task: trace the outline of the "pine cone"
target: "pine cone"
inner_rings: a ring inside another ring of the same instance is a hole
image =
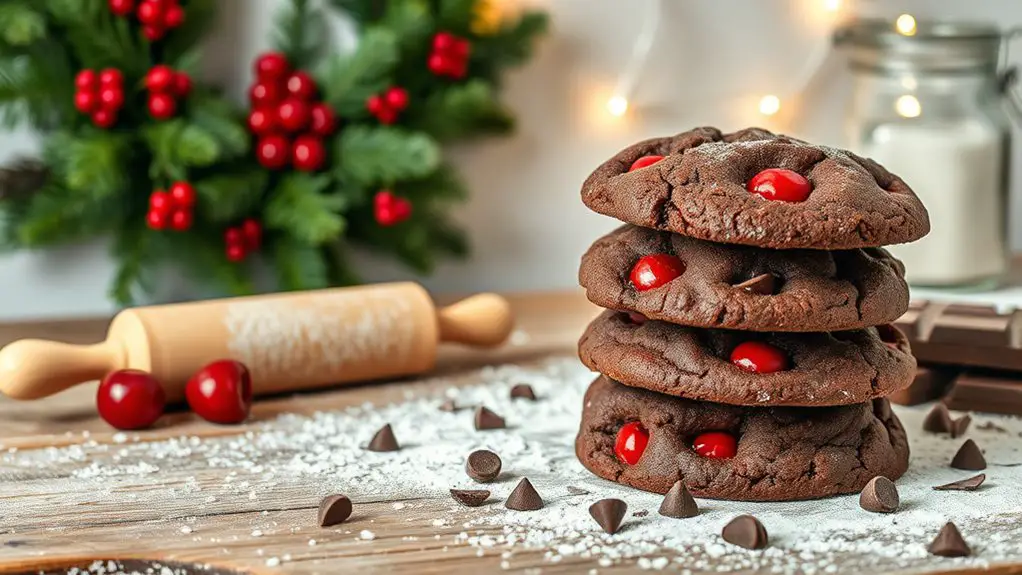
[[[25,197],[37,191],[45,185],[49,176],[46,166],[37,160],[24,158],[19,158],[7,166],[0,168],[0,201]]]

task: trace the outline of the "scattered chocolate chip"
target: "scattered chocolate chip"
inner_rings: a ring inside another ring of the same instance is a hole
[[[505,420],[501,417],[489,409],[483,406],[479,406],[475,411],[474,424],[476,430],[484,430],[501,429],[506,427]]]
[[[658,511],[660,515],[675,518],[688,518],[693,517],[699,514],[699,509],[695,501],[687,489],[683,481],[680,480],[675,482],[671,489],[666,494]]]
[[[617,532],[627,511],[627,504],[623,501],[619,499],[608,498],[600,500],[590,506],[589,510],[590,514],[603,529],[607,534],[613,534]]]
[[[763,525],[754,517],[750,515],[742,515],[735,518],[724,527],[722,531],[722,538],[727,542],[748,549],[756,550],[765,548],[768,544],[768,535]]]
[[[952,522],[948,522],[942,528],[937,536],[931,543],[927,550],[932,554],[943,557],[965,557],[971,555],[971,550],[957,528]]]
[[[537,398],[533,389],[529,384],[518,384],[511,387],[510,396],[512,399],[517,398],[521,398],[535,401]]]
[[[640,511],[636,511],[631,514],[635,517],[644,517],[648,515],[650,513],[646,510],[638,510]]]
[[[971,491],[978,489],[985,481],[986,477],[985,474],[980,474],[969,478],[942,485],[933,487],[934,490],[948,490]]]
[[[990,431],[994,431],[1003,433],[1007,432],[1007,429],[992,422],[988,421],[977,425],[977,430]]]
[[[490,491],[486,490],[467,490],[451,489],[450,492],[453,498],[460,503],[468,507],[479,507],[490,497]]]
[[[573,486],[568,485],[566,489],[572,495],[586,495],[591,493],[586,490]]]
[[[381,452],[390,452],[399,450],[400,448],[390,424],[386,424],[379,430],[375,434],[367,446],[368,451]]]
[[[338,494],[325,497],[320,504],[318,514],[318,524],[322,527],[330,527],[341,523],[348,519],[352,512],[352,502],[347,496]]]
[[[986,461],[980,449],[972,439],[968,439],[962,445],[954,456],[951,462],[951,467],[964,470],[982,470],[986,468]]]
[[[748,280],[733,286],[747,292],[762,295],[774,295],[776,289],[777,279],[773,274],[765,273],[754,277]]]
[[[923,422],[923,430],[932,433],[950,433],[953,423],[946,405],[942,403],[937,403],[926,416]]]
[[[878,476],[870,480],[861,492],[859,500],[860,507],[867,511],[878,513],[891,513],[897,510],[900,503],[899,495],[895,484],[887,478],[882,476]]]
[[[965,415],[957,419],[952,422],[950,432],[952,438],[957,438],[963,436],[971,423],[971,418],[969,415]]]
[[[478,450],[471,453],[467,458],[465,467],[467,475],[478,483],[489,483],[499,476],[502,466],[502,461],[498,455],[488,450]]]
[[[459,409],[454,399],[447,399],[439,406],[439,410],[445,412],[455,412]]]
[[[544,505],[543,500],[527,478],[522,478],[516,487],[508,497],[505,503],[505,507],[512,510],[521,511],[531,511],[541,509]]]

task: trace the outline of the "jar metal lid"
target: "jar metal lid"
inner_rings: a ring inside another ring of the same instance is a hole
[[[836,30],[834,39],[836,45],[849,48],[850,63],[853,68],[890,73],[954,73],[997,68],[1003,34],[995,24],[984,22],[917,21],[914,33],[910,35],[901,34],[890,21],[877,19],[864,19],[855,21]]]

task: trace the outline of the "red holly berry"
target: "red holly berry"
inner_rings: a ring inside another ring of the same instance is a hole
[[[174,4],[168,7],[163,17],[163,25],[169,29],[179,28],[185,21],[185,10],[179,5]]]
[[[295,168],[301,171],[315,171],[321,168],[325,160],[326,153],[323,143],[318,137],[310,135],[301,135],[294,141],[292,152],[292,161]]]
[[[789,368],[788,357],[783,351],[772,345],[759,341],[748,341],[740,344],[732,350],[730,357],[732,363],[747,372],[764,374],[783,371]]]
[[[404,110],[408,105],[409,99],[408,92],[404,89],[399,87],[392,87],[384,94],[384,100],[389,107],[395,110],[400,111]]]
[[[193,215],[191,210],[187,209],[175,209],[170,216],[170,227],[177,231],[186,231],[191,228],[193,221]]]
[[[151,212],[157,212],[165,214],[168,214],[172,208],[174,203],[170,195],[166,192],[162,190],[155,190],[150,196],[150,200],[149,204]]]
[[[390,226],[395,225],[404,221],[411,217],[412,211],[412,206],[410,201],[405,198],[400,198],[396,196],[388,190],[380,190],[374,198],[374,216],[378,224],[382,226]]]
[[[277,118],[281,127],[290,132],[297,132],[303,130],[309,123],[311,114],[309,104],[303,101],[293,97],[286,100],[280,104],[277,110]]]
[[[448,51],[449,54],[453,56],[458,60],[463,61],[467,60],[471,52],[471,45],[469,41],[465,39],[455,37],[453,44]]]
[[[683,274],[685,270],[685,264],[676,256],[668,254],[654,254],[641,257],[633,267],[630,273],[630,280],[635,289],[639,291],[644,291],[656,288],[668,283]]]
[[[75,82],[76,88],[80,91],[93,91],[97,88],[98,78],[96,72],[90,69],[83,69],[76,75]]]
[[[113,427],[123,430],[135,430],[147,428],[157,421],[163,413],[166,400],[165,393],[161,385],[151,374],[137,370],[120,370],[108,374],[101,382],[96,395],[97,406],[100,416]]]
[[[123,88],[123,74],[119,69],[113,68],[108,68],[101,71],[98,76],[100,87],[108,87]]]
[[[258,57],[255,63],[255,73],[260,82],[273,82],[285,78],[290,70],[290,66],[285,55],[277,52],[269,52]]]
[[[99,109],[92,113],[91,118],[95,126],[104,129],[112,127],[117,121],[117,113],[115,110],[105,109]]]
[[[258,82],[250,88],[249,97],[251,104],[253,108],[268,108],[280,103],[283,93],[279,86],[275,84],[263,82]]]
[[[171,95],[162,93],[153,93],[149,95],[148,104],[148,109],[151,116],[156,119],[160,120],[172,118],[176,112],[176,101]]]
[[[124,93],[122,89],[117,87],[105,87],[100,90],[99,95],[99,106],[104,109],[114,111],[120,110],[124,103]]]
[[[189,182],[176,182],[169,188],[169,195],[175,206],[181,208],[190,209],[195,205],[196,199],[196,193],[194,188]]]
[[[143,25],[142,28],[144,36],[151,42],[154,42],[162,38],[165,34],[166,30],[162,25]]]
[[[256,149],[257,159],[262,166],[268,169],[280,169],[286,167],[291,157],[291,149],[289,141],[284,136],[277,134],[265,135],[258,141]]]
[[[189,75],[183,72],[176,72],[174,76],[173,86],[172,90],[177,97],[182,98],[187,96],[190,92],[192,88],[192,81]]]
[[[237,227],[231,227],[226,230],[224,236],[226,246],[244,246],[245,241],[244,234],[241,228]]]
[[[145,80],[146,89],[152,92],[165,93],[171,91],[174,84],[176,73],[172,68],[166,65],[156,65],[151,68],[146,75]]]
[[[246,249],[250,251],[257,251],[261,245],[262,237],[262,228],[259,222],[253,219],[247,219],[242,223],[241,231]]]
[[[134,0],[108,0],[109,7],[112,13],[118,16],[123,17],[129,16],[134,11]]]
[[[427,60],[427,68],[435,75],[441,76],[447,74],[450,67],[448,63],[449,61],[448,57],[438,53],[432,53]]]
[[[327,136],[333,133],[336,127],[336,119],[333,111],[329,106],[324,103],[317,103],[312,106],[310,110],[310,130],[315,134],[321,136]]]
[[[228,244],[225,249],[225,253],[228,260],[232,262],[241,262],[247,257],[247,253],[243,245],[239,244]]]
[[[644,156],[636,160],[631,165],[628,171],[630,172],[647,167],[656,163],[663,159],[663,156],[659,155],[647,155],[649,156]]]
[[[371,95],[366,102],[366,107],[369,112],[375,116],[387,109],[387,105],[383,98],[379,95]]]
[[[737,450],[737,442],[734,436],[726,432],[715,431],[713,432],[706,432],[699,435],[693,440],[692,447],[695,452],[701,456],[716,459],[729,459],[735,457]]]
[[[92,91],[85,91],[84,90],[76,92],[74,100],[75,107],[83,114],[88,114],[92,112],[96,109],[98,103],[96,93]]]
[[[296,71],[286,80],[286,89],[289,94],[294,97],[303,100],[310,100],[315,96],[317,88],[315,82],[309,74],[303,71]]]
[[[448,75],[453,78],[460,79],[465,77],[467,73],[467,61],[453,60],[450,64]]]
[[[136,16],[142,24],[151,26],[161,24],[164,14],[162,3],[154,0],[144,0],[138,7]]]
[[[389,108],[385,108],[376,115],[379,122],[386,125],[392,124],[397,121],[398,113],[394,110]]]
[[[189,379],[185,388],[185,393],[188,404],[195,413],[210,422],[224,424],[237,424],[242,422],[248,417],[252,401],[252,387],[250,374],[246,366],[239,362],[231,360],[220,360],[205,366]]]
[[[160,230],[166,228],[168,222],[167,221],[169,217],[169,211],[161,211],[153,209],[150,209],[147,214],[147,224],[151,229]]]
[[[774,200],[788,202],[798,202],[805,201],[809,196],[812,190],[810,182],[802,175],[790,170],[785,169],[771,168],[762,171],[755,175],[747,184],[747,190],[769,200]]]
[[[275,111],[271,111],[264,109],[254,109],[249,113],[248,124],[250,129],[254,134],[261,135],[268,134],[276,129],[276,115]]]
[[[456,42],[456,38],[453,34],[446,32],[439,32],[434,36],[432,45],[434,52],[443,53],[448,53],[452,48]]]
[[[616,437],[614,449],[615,453],[619,460],[629,465],[635,465],[639,461],[647,446],[649,439],[649,433],[640,422],[630,422],[623,425],[619,430]]]

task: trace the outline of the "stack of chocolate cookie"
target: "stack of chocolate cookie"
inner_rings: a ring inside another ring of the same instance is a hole
[[[695,496],[740,500],[794,500],[857,492],[874,476],[896,479],[908,468],[907,435],[884,397],[911,384],[916,364],[905,336],[891,325],[909,306],[902,264],[879,246],[916,240],[929,232],[928,214],[908,185],[874,162],[852,154],[751,128],[727,135],[709,127],[632,145],[599,167],[586,181],[581,194],[587,207],[627,223],[594,243],[583,258],[579,278],[591,301],[607,309],[588,328],[579,343],[581,361],[602,375],[588,389],[576,450],[581,463],[600,477],[663,494],[681,479]]]

